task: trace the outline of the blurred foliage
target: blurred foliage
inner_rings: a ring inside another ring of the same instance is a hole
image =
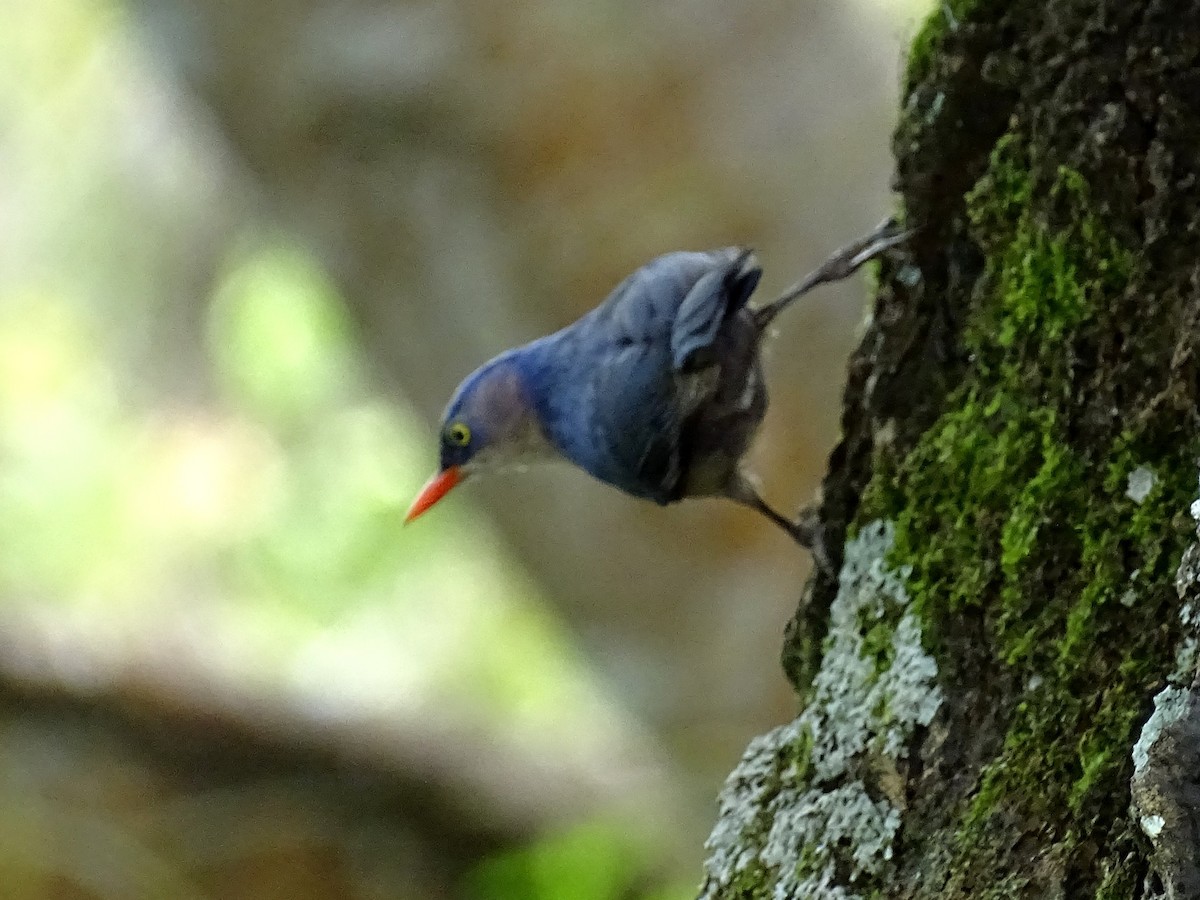
[[[134,629],[169,626],[169,619],[207,609],[212,636],[242,658],[224,660],[254,677],[291,674],[358,693],[417,699],[452,698],[499,726],[555,730],[564,739],[584,725],[597,705],[592,687],[529,585],[504,561],[494,540],[461,503],[400,534],[404,512],[425,471],[429,439],[403,407],[367,393],[333,293],[312,264],[294,249],[269,248],[239,254],[216,293],[210,332],[217,374],[228,403],[213,410],[140,408],[118,394],[120,360],[87,313],[50,286],[3,288],[0,310],[0,417],[4,464],[0,479],[0,584],[7,602],[61,603]],[[184,592],[191,611],[178,607]]]
[[[601,821],[588,823],[549,837],[527,848],[497,856],[482,863],[470,879],[469,895],[477,900],[615,900],[637,896],[649,900],[681,900],[696,893],[694,884],[682,884],[646,893],[634,880],[651,862],[644,848],[620,825]]]
[[[610,764],[637,730],[583,663],[528,579],[472,509],[468,492],[401,532],[406,505],[433,463],[433,440],[400,398],[379,395],[368,375],[340,296],[314,259],[286,235],[240,220],[228,235],[211,210],[228,186],[213,174],[220,166],[181,123],[184,102],[161,84],[118,0],[38,0],[0,5],[0,624],[43,641],[65,674],[87,684],[103,681],[102,665],[192,662],[242,691],[352,718],[459,720],[499,740],[552,755]],[[206,896],[190,879],[188,857],[169,858],[142,842],[162,824],[141,808],[155,789],[155,778],[109,765],[93,777],[106,783],[73,797],[51,796],[37,766],[79,770],[81,756],[45,753],[0,722],[0,883],[22,886],[20,896]],[[482,862],[465,889],[478,900],[603,900],[688,895],[686,886],[659,895],[645,887],[656,849],[618,822],[590,822]],[[637,191],[674,195],[680,173],[669,143],[647,157],[658,175],[643,183],[628,179],[636,204],[605,188],[583,198],[624,232],[630,206],[641,206]],[[557,147],[574,105],[550,94],[531,108],[537,147]],[[576,9],[584,38],[596,27],[621,28],[616,8],[581,4]],[[192,297],[193,258],[210,252],[223,262]],[[690,137],[670,118],[655,127],[676,141]],[[587,172],[563,166],[564,197]],[[220,832],[220,804],[195,804]],[[509,166],[527,167],[529,146],[514,147]],[[563,219],[548,205],[547,230]],[[296,879],[304,877],[294,858],[285,858]]]
[[[579,660],[557,622],[463,496],[401,533],[404,510],[433,461],[433,440],[399,399],[373,393],[337,293],[311,257],[285,238],[248,224],[230,242],[205,321],[204,371],[184,374],[211,386],[207,402],[172,397],[149,361],[172,299],[174,228],[183,236],[205,202],[205,165],[147,114],[156,97],[120,6],[103,0],[41,0],[0,9],[0,450],[0,615],[63,648],[89,648],[79,659],[137,666],[139,658],[178,654],[224,674],[225,683],[341,711],[462,719],[514,743],[553,753],[604,758],[632,727]],[[0,871],[11,875],[37,864],[103,873],[104,845],[131,841],[99,806],[87,813],[95,832],[70,852],[52,819],[34,816],[19,830],[0,826]],[[589,889],[575,896],[614,897],[608,886],[627,885],[647,858],[585,829],[529,850],[528,866]],[[479,896],[506,897],[498,867],[518,865],[519,855],[481,869]],[[168,867],[153,878],[164,896],[191,896],[196,891]],[[7,809],[37,810],[42,800],[25,789],[5,798]]]
[[[0,101],[5,123],[1,151],[7,164],[2,198],[7,230],[27,249],[22,262],[0,272],[0,505],[0,585],[5,603],[35,601],[91,610],[108,621],[127,617],[133,629],[177,615],[182,593],[193,610],[204,605],[262,675],[322,657],[348,679],[386,692],[447,693],[497,722],[553,727],[565,737],[583,725],[584,717],[560,721],[596,701],[586,675],[538,598],[469,509],[467,497],[401,533],[404,510],[433,461],[432,439],[398,400],[371,394],[337,294],[312,260],[278,235],[247,234],[231,248],[227,270],[216,286],[206,329],[217,402],[181,408],[154,392],[154,372],[131,371],[118,321],[153,317],[152,290],[130,290],[141,261],[118,258],[126,243],[153,230],[117,205],[93,220],[98,199],[135,187],[139,171],[115,175],[95,156],[118,128],[119,86],[100,75],[125,45],[124,21],[111,5],[97,0],[47,0],[6,9],[0,35]],[[89,260],[73,257],[77,242],[89,247]]]

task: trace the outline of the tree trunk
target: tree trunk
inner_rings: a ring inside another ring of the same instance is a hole
[[[1189,505],[1196,494],[1199,439],[1196,331],[1200,308],[1200,2],[1192,0],[959,0],[943,4],[914,41],[896,139],[897,183],[908,224],[918,227],[906,255],[884,264],[873,318],[850,364],[841,443],[832,456],[821,512],[841,576],[813,580],[785,641],[784,664],[806,704],[797,720],[753,741],[724,788],[707,858],[703,897],[1104,897],[1200,897],[1200,683],[1195,679],[1200,617],[1200,547]]]

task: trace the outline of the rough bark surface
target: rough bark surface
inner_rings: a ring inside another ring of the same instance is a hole
[[[806,702],[798,720],[754,741],[725,786],[702,891],[704,897],[1199,897],[1196,807],[1200,696],[1195,689],[1195,633],[1191,501],[1196,495],[1200,428],[1195,350],[1200,297],[1200,1],[960,0],[942,4],[913,43],[896,139],[897,187],[909,223],[920,227],[905,258],[885,264],[872,321],[850,364],[841,443],[832,456],[822,512],[842,573],[813,582],[784,644],[784,665]]]
[[[1132,812],[1154,848],[1145,885],[1145,897],[1178,900],[1200,896],[1200,707],[1200,568],[1200,542],[1188,546],[1176,576],[1176,589],[1182,605],[1179,614],[1185,632],[1176,654],[1175,668],[1168,677],[1169,684],[1154,697],[1154,710],[1143,727],[1133,750]],[[1192,505],[1192,515],[1200,524],[1200,500]]]

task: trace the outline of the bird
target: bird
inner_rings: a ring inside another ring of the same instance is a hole
[[[500,354],[468,375],[453,394],[439,425],[439,468],[416,497],[406,515],[406,524],[423,514],[466,478],[562,459],[627,494],[662,505],[699,497],[723,497],[760,513],[812,552],[819,566],[829,565],[813,514],[787,519],[764,500],[744,460],[769,405],[761,358],[763,340],[777,316],[817,285],[845,279],[869,260],[902,243],[911,233],[889,219],[864,237],[842,248],[776,299],[759,307],[749,303],[763,272],[753,251],[739,246],[703,251],[675,251],[656,257],[628,276],[595,308],[561,330]]]

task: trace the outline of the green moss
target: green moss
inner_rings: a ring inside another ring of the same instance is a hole
[[[785,748],[782,770],[791,772],[789,779],[796,783],[806,783],[811,777],[813,770],[813,736],[810,728],[802,728],[794,741]]]
[[[877,621],[863,634],[863,656],[872,661],[876,675],[886,672],[891,666],[894,658],[894,649],[893,638],[895,631],[895,623],[890,621]]]
[[[728,886],[724,888],[721,895],[724,900],[769,900],[773,895],[774,876],[760,863],[755,861],[737,872]]]
[[[945,0],[938,2],[934,10],[926,19],[911,41],[906,67],[906,75],[905,82],[908,90],[926,77],[946,35],[958,27],[958,23],[980,0]]]
[[[879,608],[870,605],[859,610],[857,617],[858,632],[862,637],[862,645],[859,655],[872,663],[876,678],[889,671],[893,663],[896,651],[894,639],[896,631],[904,612],[904,607],[896,604],[886,604]]]
[[[1135,896],[1141,880],[1134,864],[1132,853],[1118,854],[1113,853],[1111,859],[1101,866],[1101,880],[1095,894],[1096,900],[1127,900]],[[1126,828],[1126,832],[1116,843],[1123,843],[1131,846],[1134,841],[1131,829]]]
[[[1092,891],[1116,898],[1131,883],[1117,847],[1128,798],[1129,746],[1142,709],[1172,650],[1171,577],[1190,530],[1180,518],[1194,492],[1196,446],[1181,448],[1177,436],[1160,441],[1145,425],[1108,430],[1080,418],[1078,406],[1091,374],[1078,368],[1097,335],[1116,328],[1106,320],[1135,268],[1136,260],[1109,236],[1090,207],[1088,186],[1077,173],[1060,169],[1052,185],[1033,185],[1019,135],[1009,135],[997,144],[988,171],[966,198],[974,236],[990,259],[962,337],[970,363],[962,383],[946,402],[946,411],[903,459],[882,448],[857,521],[886,517],[897,522],[892,566],[912,566],[909,588],[932,643],[941,645],[940,627],[965,613],[983,616],[993,658],[1023,697],[1011,714],[1000,754],[985,768],[958,830],[961,862],[974,857],[976,874],[963,883],[985,893],[1004,881],[1002,870],[983,880],[978,853],[1007,821],[1044,822],[1045,853],[1061,857]],[[1141,465],[1157,473],[1154,488],[1139,505],[1125,495],[1128,474]]]
[[[801,848],[795,866],[795,873],[800,878],[815,875],[819,875],[824,871],[825,861],[814,845],[808,844]]]

